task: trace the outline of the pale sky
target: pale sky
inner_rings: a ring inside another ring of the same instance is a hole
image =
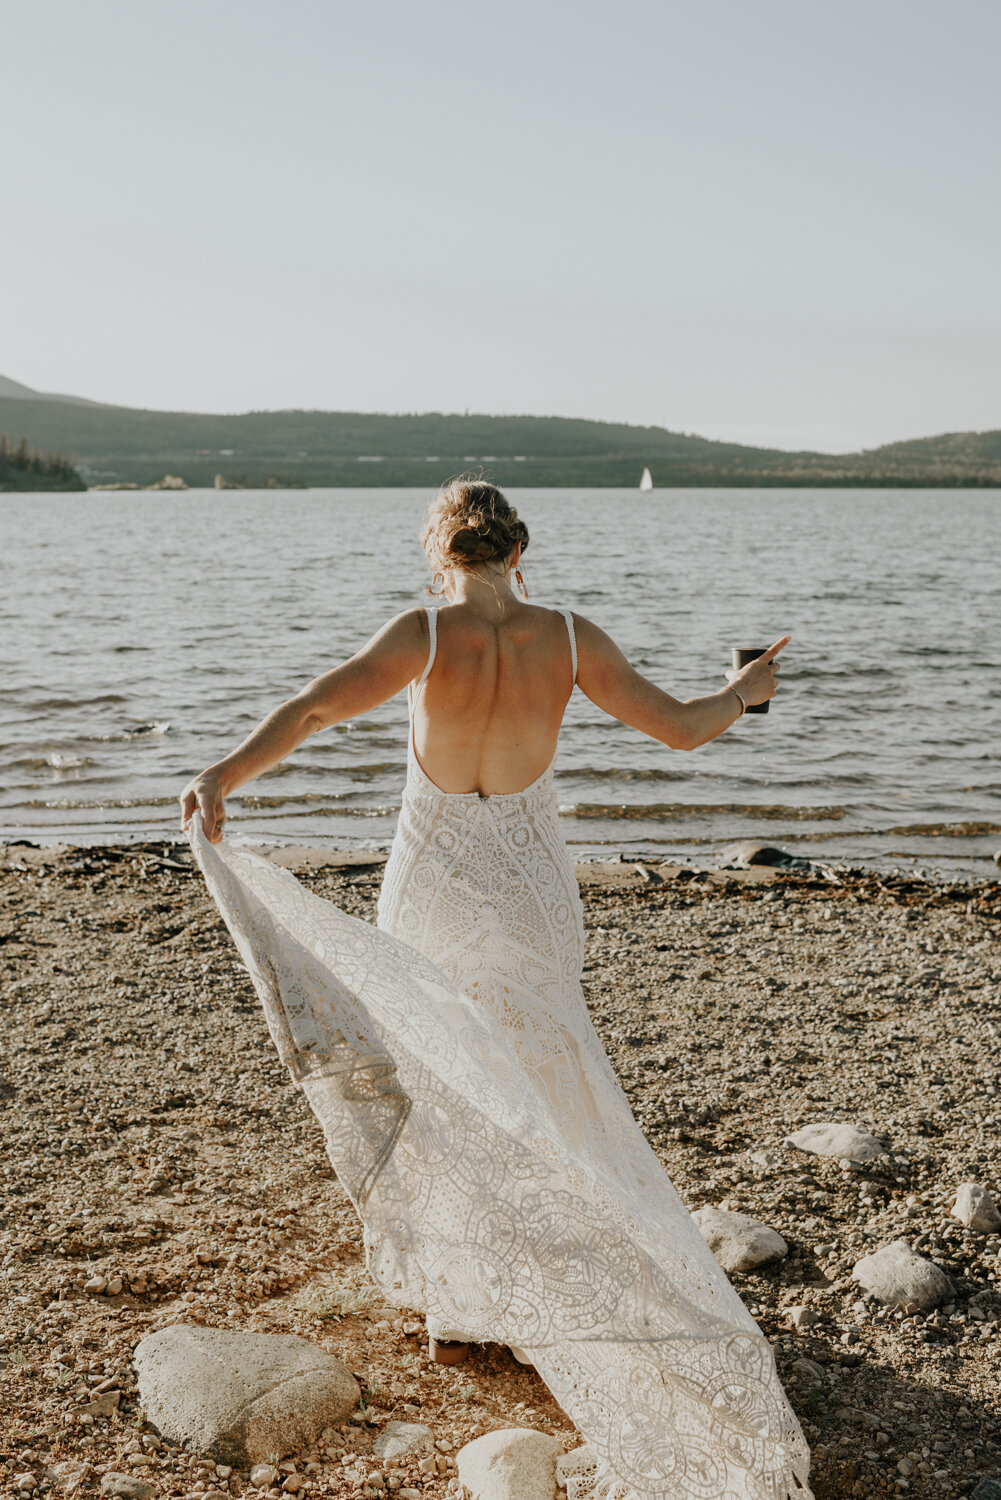
[[[1001,427],[1001,87],[1001,4],[991,0],[450,0],[170,0],[10,0],[2,7],[3,81],[0,97],[0,373],[33,386],[134,406],[210,411],[283,408],[551,413],[630,421],[769,445],[839,450],[950,430]]]

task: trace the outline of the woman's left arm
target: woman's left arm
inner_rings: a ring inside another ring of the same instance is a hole
[[[197,806],[207,836],[214,843],[221,839],[225,796],[282,761],[309,736],[333,724],[363,714],[397,694],[422,670],[428,652],[428,631],[424,609],[406,611],[388,622],[363,648],[343,664],[317,678],[271,712],[235,750],[192,779],[180,795],[183,828]]]

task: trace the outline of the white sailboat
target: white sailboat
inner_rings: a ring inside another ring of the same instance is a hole
[[[652,491],[654,487],[649,467],[644,467],[639,486],[640,492],[647,492]]]

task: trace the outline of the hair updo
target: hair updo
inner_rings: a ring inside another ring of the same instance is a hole
[[[433,569],[464,568],[507,558],[519,542],[523,551],[530,539],[527,527],[499,489],[488,482],[461,475],[444,486],[430,505],[420,533],[420,539]]]

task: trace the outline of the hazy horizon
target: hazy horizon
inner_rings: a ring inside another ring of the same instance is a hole
[[[9,143],[0,174],[8,205],[0,282],[5,374],[28,385],[117,405],[204,413],[291,409],[558,415],[649,425],[758,446],[843,452],[910,438],[1001,426],[1001,317],[996,270],[1001,208],[992,187],[999,112],[994,75],[1001,11],[986,0],[898,0],[807,10],[792,0],[710,0],[702,7],[628,0],[613,13],[588,0],[569,12],[513,0],[504,10],[432,0],[418,11],[394,1],[377,11],[299,0],[222,12],[181,0],[167,13],[101,0],[81,11],[66,0],[40,0],[5,17],[10,69],[0,107]]]

